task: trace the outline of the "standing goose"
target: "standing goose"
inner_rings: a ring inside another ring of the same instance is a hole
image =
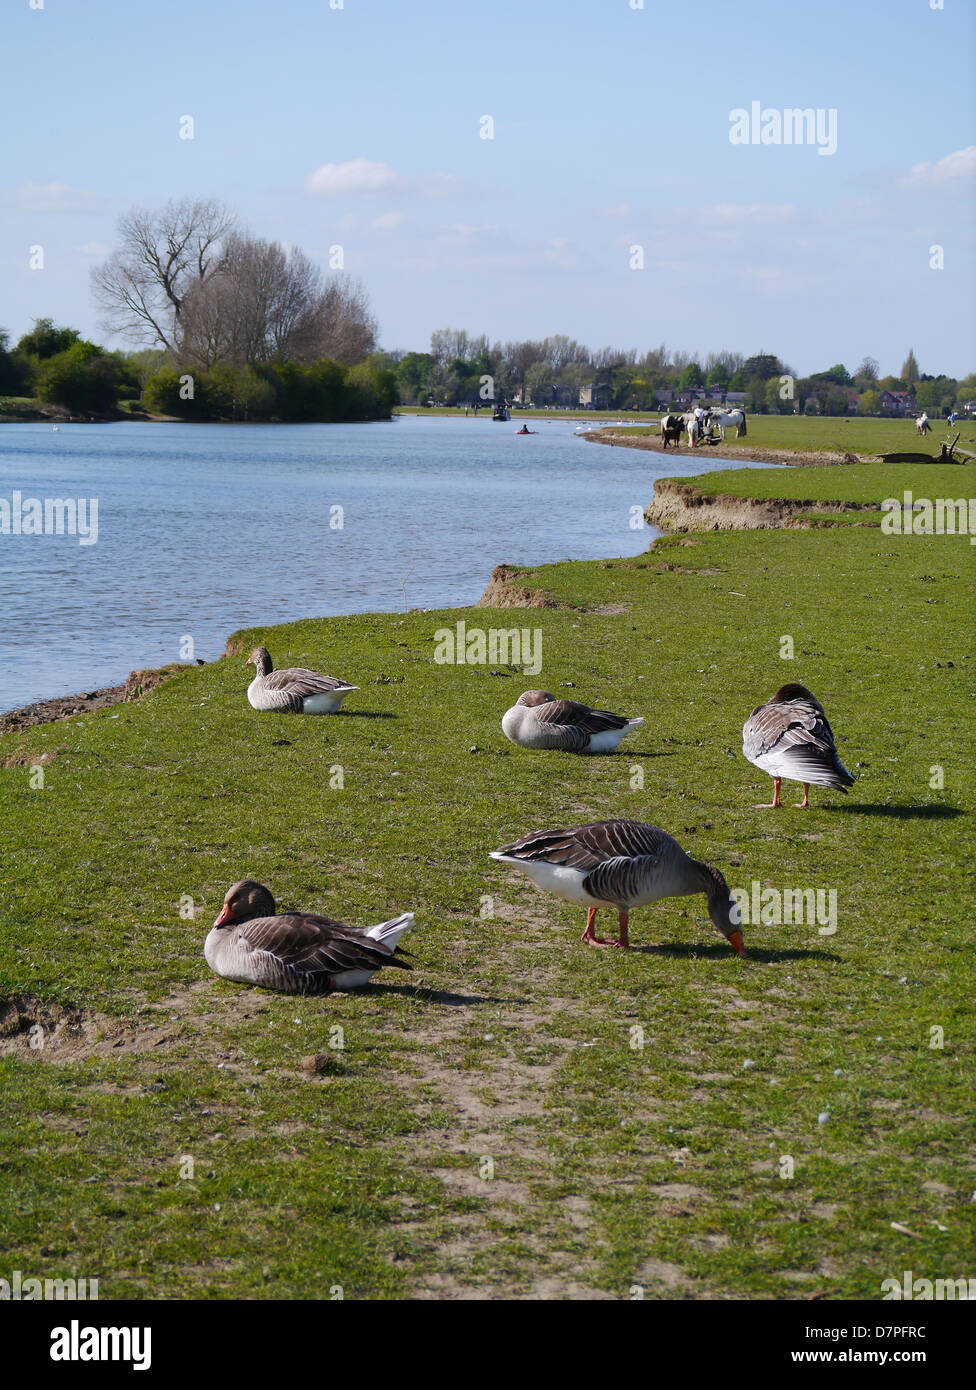
[[[613,751],[625,736],[644,723],[643,717],[629,718],[606,711],[596,710],[571,700],[557,699],[549,692],[536,690],[524,692],[502,718],[502,731],[509,740],[524,747],[535,749],[556,749],[579,753],[599,753]]]
[[[491,853],[493,859],[520,867],[536,885],[570,902],[587,905],[587,921],[582,940],[588,944],[627,947],[630,909],[668,897],[706,893],[709,918],[740,956],[745,955],[740,913],[722,874],[713,866],[691,859],[671,836],[657,827],[631,820],[616,819],[589,823],[569,830],[535,831]],[[595,915],[601,907],[614,907],[618,910],[619,939],[597,937],[594,932]]]
[[[254,648],[244,666],[255,665],[256,673],[247,690],[248,701],[255,710],[318,714],[328,714],[336,712],[346,696],[359,688],[337,678],[319,674],[304,668],[273,669],[272,659],[264,646]]]
[[[210,968],[225,978],[287,993],[315,994],[361,987],[385,965],[410,970],[409,963],[395,955],[400,937],[413,925],[414,913],[405,913],[365,930],[308,912],[277,913],[274,898],[266,887],[249,879],[234,884],[227,892],[220,913],[206,939],[203,952]]]
[[[780,789],[782,778],[803,782],[804,799],[795,806],[804,808],[809,805],[809,784],[823,785],[845,792],[856,780],[841,763],[835,749],[833,734],[822,707],[810,691],[802,685],[791,683],[781,687],[767,702],[754,710],[743,727],[743,752],[746,758],[774,779],[773,802],[757,804],[756,809],[777,808],[781,805]]]

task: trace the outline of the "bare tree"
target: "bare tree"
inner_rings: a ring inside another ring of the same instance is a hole
[[[216,202],[186,199],[167,203],[158,213],[135,208],[118,222],[119,247],[102,265],[92,270],[93,293],[102,310],[104,328],[128,338],[176,352],[183,302],[192,286],[204,284],[220,266],[222,242],[234,224],[234,215]]]
[[[330,276],[316,309],[317,331],[315,355],[327,357],[344,364],[353,364],[360,361],[376,348],[378,325],[372,313],[368,294],[362,282],[347,275]]]

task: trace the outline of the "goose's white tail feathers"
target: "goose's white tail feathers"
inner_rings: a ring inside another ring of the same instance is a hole
[[[386,943],[395,949],[402,935],[413,927],[415,913],[408,912],[367,929],[365,935],[378,941]]]
[[[635,717],[628,720],[627,729],[632,729],[643,725],[645,721],[645,717]]]

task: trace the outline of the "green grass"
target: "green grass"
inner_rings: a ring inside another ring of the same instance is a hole
[[[764,499],[851,503],[863,506],[880,506],[881,501],[893,497],[901,501],[905,491],[930,499],[969,496],[976,485],[976,468],[947,464],[881,464],[863,463],[844,467],[834,465],[777,470],[738,468],[706,474],[690,480],[680,478],[672,480],[692,487],[693,492],[710,497],[726,495]]]
[[[564,606],[324,619],[245,633],[242,646],[265,640],[277,662],[337,670],[362,686],[338,718],[287,718],[250,711],[240,657],[185,671],[140,702],[0,739],[4,835],[0,993],[81,1009],[83,1034],[60,1034],[40,1053],[11,1038],[0,1062],[0,1274],[100,1276],[102,1296],[325,1297],[339,1284],[347,1297],[562,1294],[732,1297],[879,1296],[884,1277],[973,1275],[976,1250],[973,1149],[971,547],[960,537],[896,537],[845,527],[670,538],[636,559],[542,567],[519,578]],[[611,814],[659,823],[736,885],[836,889],[837,935],[797,926],[747,926],[748,960],[739,961],[709,926],[702,899],[669,900],[633,914],[631,954],[583,948],[581,914],[487,859],[487,851],[531,826],[568,825]],[[250,874],[269,884],[280,901],[367,923],[410,907],[415,971],[355,995],[298,1001],[234,986],[207,971],[201,945],[228,883]],[[811,810],[753,811],[771,786],[739,753],[742,719],[786,679],[808,683],[824,702],[856,785],[848,796],[813,789]],[[648,719],[618,757],[531,754],[504,741],[498,719],[522,688],[539,685]],[[469,625],[542,628],[542,674],[433,663],[433,632],[464,617]],[[307,1075],[299,1059],[323,1051],[334,1059],[323,1075]],[[30,770],[46,753],[44,789],[30,789]],[[195,921],[180,915],[181,896],[193,898]]]
[[[944,421],[934,420],[931,434],[919,439],[913,419],[899,419],[752,415],[747,415],[747,435],[737,440],[733,429],[727,430],[725,442],[716,447],[734,457],[737,452],[760,448],[783,450],[820,451],[869,457],[885,453],[916,452],[936,455],[948,429]],[[976,443],[976,421],[965,420],[952,427],[951,436],[960,431],[959,447],[972,449]],[[657,425],[627,428],[627,435],[659,437]]]

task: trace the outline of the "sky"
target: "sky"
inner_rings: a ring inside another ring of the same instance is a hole
[[[300,247],[330,274],[330,257],[366,284],[385,349],[426,350],[432,330],[451,327],[505,341],[563,333],[591,346],[775,353],[800,375],[871,356],[894,375],[912,346],[922,372],[963,376],[976,369],[973,212],[976,163],[972,66],[976,6],[962,0],[801,0],[781,6],[758,0],[494,0],[491,6],[436,0],[169,0],[165,6],[121,0],[6,0],[0,26],[0,105],[6,137],[0,169],[0,323],[15,339],[43,315],[119,347],[100,326],[88,276],[114,246],[117,220],[125,211],[187,196],[221,199],[255,235]],[[823,113],[820,143],[752,142],[752,103],[763,113],[803,107]],[[43,269],[29,268],[35,246],[43,247]]]

